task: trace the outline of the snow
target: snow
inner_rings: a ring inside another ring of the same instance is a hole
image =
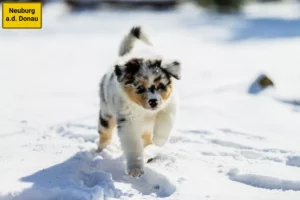
[[[288,157],[286,164],[292,166],[300,167],[300,156],[290,156],[292,157]]]
[[[205,12],[190,4],[186,4],[173,11],[152,11],[142,10],[136,11],[105,9],[93,13],[83,12],[76,14],[67,12],[67,8],[59,3],[54,3],[44,7],[43,30],[0,30],[0,126],[0,170],[1,174],[0,187],[0,199],[34,200],[39,199],[166,199],[263,200],[268,199],[281,200],[285,199],[296,200],[300,199],[300,136],[299,132],[300,112],[299,104],[300,92],[300,51],[299,12],[295,3],[253,4],[246,6],[242,14],[222,16]],[[99,108],[98,85],[101,76],[114,61],[121,38],[132,26],[142,24],[158,49],[169,56],[178,58],[183,64],[183,78],[178,83],[181,102],[177,128],[166,146],[162,148],[151,146],[145,150],[146,160],[155,156],[151,162],[146,164],[145,175],[139,179],[128,177],[125,173],[124,163],[119,141],[115,133],[113,142],[105,151],[99,154],[95,153],[97,138],[97,120]],[[273,80],[275,87],[270,87],[254,95],[248,90],[260,74],[266,74]]]
[[[228,175],[231,180],[246,184],[255,187],[267,189],[273,189],[286,191],[287,190],[292,190],[299,191],[300,189],[300,181],[297,181],[283,180],[271,177],[253,174],[244,174],[242,175],[238,174],[238,170],[234,169],[232,169],[228,174]]]

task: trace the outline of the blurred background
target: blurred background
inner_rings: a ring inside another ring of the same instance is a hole
[[[255,111],[257,107],[272,105],[263,101],[254,102],[258,94],[272,102],[282,103],[291,109],[291,115],[299,111],[300,87],[299,53],[300,49],[300,3],[296,0],[133,0],[43,0],[43,28],[38,30],[22,29],[0,29],[0,88],[3,94],[2,121],[4,130],[17,129],[13,121],[31,121],[34,127],[46,127],[90,115],[90,124],[97,124],[93,120],[97,118],[99,104],[98,99],[98,84],[103,73],[114,63],[122,37],[134,26],[142,25],[157,49],[166,56],[178,59],[183,63],[183,77],[179,85],[182,113],[198,116],[202,126],[217,127],[229,126],[232,122],[229,117],[243,121],[234,125],[244,129],[245,124],[249,129],[264,132],[264,129],[276,131],[280,129],[275,126],[262,126],[256,130],[257,123],[265,123]],[[275,116],[279,111],[269,106],[265,114]],[[193,120],[185,122],[191,127],[199,128],[199,123]],[[281,118],[270,119],[270,124],[279,123]],[[288,129],[295,133],[294,125],[291,120]],[[9,122],[7,116],[15,120]],[[246,109],[254,105],[255,109]],[[53,114],[59,111],[59,115]]]
[[[183,77],[179,85],[182,110],[184,114],[198,116],[202,127],[229,127],[235,119],[242,120],[234,126],[262,132],[271,130],[276,132],[281,129],[270,124],[279,124],[283,120],[277,117],[279,111],[264,101],[255,101],[258,94],[272,102],[278,102],[278,110],[284,104],[296,120],[294,113],[299,112],[300,86],[299,54],[300,50],[300,6],[298,0],[99,0],[43,0],[43,28],[38,30],[22,29],[0,29],[0,76],[3,106],[1,113],[3,130],[19,130],[18,121],[31,121],[33,127],[45,127],[90,116],[90,124],[97,124],[93,120],[97,118],[99,104],[97,95],[100,78],[107,69],[112,66],[117,55],[119,43],[132,26],[142,25],[157,49],[166,56],[178,59],[183,63]],[[273,113],[268,126],[264,125],[265,118],[256,114],[257,107],[266,107],[265,114]],[[192,120],[185,122],[192,128],[198,129],[199,123]],[[293,120],[288,120],[291,124],[283,129],[290,129],[290,133],[295,132]]]
[[[0,29],[0,167],[1,177],[0,198],[29,200],[36,199],[102,199],[106,197],[127,197],[131,199],[156,199],[163,196],[172,199],[212,199],[251,200],[280,199],[299,200],[300,181],[300,148],[299,144],[300,100],[300,2],[296,0],[95,0],[43,0],[42,29]],[[157,159],[147,165],[145,177],[138,180],[128,179],[124,172],[123,162],[117,158],[122,155],[117,137],[104,154],[94,155],[90,150],[96,147],[99,104],[98,94],[100,78],[114,63],[117,56],[119,43],[132,26],[142,25],[157,50],[167,57],[179,60],[182,64],[182,78],[178,83],[180,105],[177,126],[168,143],[157,155]]]
[[[173,9],[181,4],[185,3],[190,2],[194,3],[199,6],[222,13],[233,13],[240,12],[243,8],[244,5],[251,3],[258,3],[285,2],[297,2],[297,0],[13,0],[9,2],[41,2],[45,5],[46,4],[55,2],[59,2],[59,1],[64,3],[73,10],[92,9],[98,9],[104,6],[108,6],[121,8],[125,8],[138,9],[142,7],[146,7],[154,9],[162,10],[169,9]],[[1,0],[0,2],[4,2],[7,0]]]

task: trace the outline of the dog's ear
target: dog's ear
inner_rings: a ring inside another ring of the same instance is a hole
[[[117,75],[117,79],[120,83],[124,78],[124,74],[125,76],[124,70],[124,66],[116,65],[115,66],[115,70],[114,70],[116,77]]]
[[[141,60],[139,59],[132,59],[123,65],[116,65],[115,68],[115,75],[116,75],[119,82],[121,82],[126,78],[128,79],[133,78],[134,75],[139,71],[141,64]]]
[[[180,62],[176,61],[173,61],[169,62],[161,66],[163,68],[166,73],[175,78],[179,80],[180,78],[181,80],[181,66]]]

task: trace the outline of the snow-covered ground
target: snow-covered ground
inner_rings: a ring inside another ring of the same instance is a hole
[[[300,200],[300,56],[300,8],[294,4],[248,5],[243,14],[232,16],[220,16],[206,13],[191,5],[184,5],[176,10],[166,12],[105,10],[95,13],[69,14],[61,4],[55,4],[44,7],[43,30],[0,30],[0,195],[0,199],[37,200],[64,199],[68,200],[107,199],[167,199],[260,200]],[[114,60],[121,37],[133,26],[138,24],[144,25],[154,44],[166,54],[179,58],[183,65],[183,78],[179,83],[181,103],[177,128],[166,146],[161,149],[147,150],[146,155],[158,153],[154,160],[146,165],[145,174],[141,179],[130,178],[125,174],[123,161],[118,139],[116,135],[112,145],[101,154],[94,153],[97,138],[98,92],[98,84],[101,76]],[[274,80],[275,87],[256,94],[249,94],[249,87],[260,73],[265,73]]]

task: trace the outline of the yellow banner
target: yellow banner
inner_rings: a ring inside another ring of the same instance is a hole
[[[6,2],[2,3],[2,27],[5,29],[38,29],[42,28],[42,3],[40,2]]]

